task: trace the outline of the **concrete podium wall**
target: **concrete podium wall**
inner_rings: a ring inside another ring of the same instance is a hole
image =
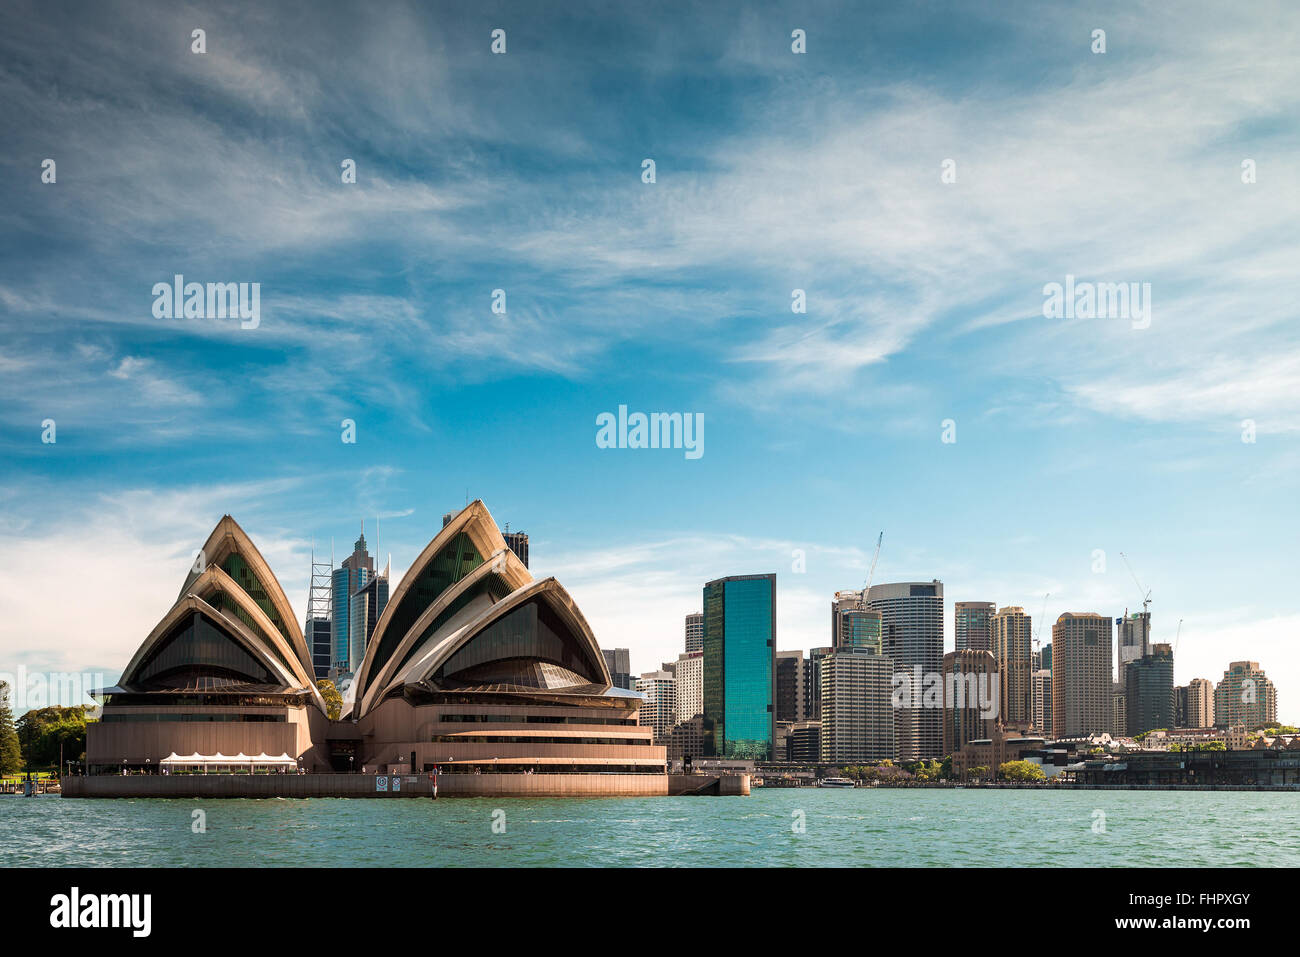
[[[373,798],[431,797],[432,783],[426,773],[411,775],[305,774],[234,775],[230,774],[188,775],[107,775],[63,778],[62,795],[69,798],[297,798],[328,797]],[[653,796],[668,795],[668,775],[646,774],[452,774],[438,776],[439,796],[535,796],[540,797]],[[393,780],[401,781],[395,790]]]

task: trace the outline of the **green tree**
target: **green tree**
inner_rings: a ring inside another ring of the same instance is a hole
[[[988,775],[989,770],[988,766],[981,765],[970,768],[967,773],[969,778],[976,779],[981,779]]]
[[[10,689],[8,683],[0,682],[0,774],[6,775],[16,773],[23,769],[23,758],[20,741],[17,734],[9,697]]]
[[[331,721],[338,720],[342,713],[343,699],[333,681],[325,678],[317,682],[317,687],[325,702],[327,710],[327,716]]]
[[[86,737],[85,706],[65,707],[50,707],[30,710],[17,721],[17,732],[26,766],[33,768],[56,768],[61,760],[80,760],[84,754]]]
[[[1041,766],[1025,760],[1007,761],[1000,765],[998,770],[999,776],[1008,781],[1019,782],[1027,782],[1042,781],[1047,778]]]

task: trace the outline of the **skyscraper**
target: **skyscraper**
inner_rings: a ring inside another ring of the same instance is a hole
[[[858,600],[841,603],[838,597],[833,604],[833,614],[835,622],[834,650],[853,647],[870,647],[883,654],[882,636],[883,620],[880,611],[860,605]]]
[[[676,684],[677,713],[675,723],[684,723],[703,713],[703,651],[680,654],[673,668]]]
[[[967,601],[954,603],[955,632],[955,651],[970,650],[994,652],[992,622],[995,611],[995,604],[991,602]]]
[[[1032,620],[1019,605],[1001,608],[991,619],[992,651],[997,660],[1001,689],[1001,723],[1005,726],[1028,727],[1033,721],[1032,662]]]
[[[502,534],[507,546],[520,560],[526,569],[529,565],[529,535],[525,532],[510,532],[508,524]]]
[[[809,650],[805,713],[809,720],[819,720],[821,713],[821,680],[820,673],[822,659],[834,652],[832,647],[816,647]]]
[[[706,755],[770,760],[774,758],[775,714],[776,574],[734,576],[711,581],[704,586],[703,681]]]
[[[996,693],[995,686],[999,688],[998,662],[989,651],[966,649],[948,653],[941,659],[945,693],[942,749],[945,756],[954,754],[972,740],[991,738],[997,723],[998,711],[993,709]]]
[[[806,719],[806,699],[807,663],[802,651],[782,651],[776,653],[775,718],[777,722],[798,722]]]
[[[333,605],[332,610],[333,653],[332,672],[337,675],[351,674],[362,660],[351,658],[352,647],[350,626],[351,620],[351,598],[358,591],[374,576],[375,570],[374,562],[367,549],[363,531],[354,545],[354,552],[342,561],[340,567],[334,570],[332,576]]]
[[[1118,669],[1117,680],[1124,682],[1124,670],[1126,665],[1150,653],[1150,613],[1145,611],[1115,619],[1117,629]]]
[[[685,650],[688,654],[703,651],[703,613],[692,613],[685,616]]]
[[[875,647],[847,645],[840,648],[821,660],[820,675],[821,684],[820,759],[824,762],[851,762],[898,758],[895,724],[891,699],[894,664]]]
[[[1225,728],[1240,724],[1250,731],[1261,725],[1275,723],[1277,719],[1277,702],[1276,689],[1257,662],[1251,661],[1232,662],[1215,689],[1214,702],[1215,726]]]
[[[1157,729],[1171,730],[1176,727],[1173,677],[1174,665],[1171,645],[1162,643],[1152,645],[1149,654],[1133,660],[1124,668],[1125,700],[1127,733],[1130,737]]]
[[[613,686],[625,690],[634,690],[635,681],[630,672],[630,650],[626,648],[604,648],[602,654]]]
[[[1215,696],[1213,683],[1207,679],[1195,678],[1190,681],[1187,687],[1187,728],[1207,728],[1215,726]]]
[[[384,574],[376,574],[371,577],[349,598],[349,627],[350,659],[353,671],[363,659],[368,642],[388,601],[389,595],[389,580]]]
[[[1047,669],[1041,669],[1034,672],[1032,679],[1034,691],[1034,716],[1033,727],[1036,732],[1049,739],[1055,734],[1052,724],[1053,715],[1052,700],[1052,672]]]
[[[912,760],[942,757],[942,707],[923,707],[922,687],[916,687],[918,669],[923,683],[926,675],[940,676],[943,656],[943,584],[936,579],[929,582],[909,582],[872,585],[867,596],[867,606],[882,613],[883,654],[892,661],[897,673],[904,673],[913,706],[895,708],[897,746],[900,760]]]
[[[1052,681],[1053,733],[1059,739],[1112,731],[1115,726],[1113,695],[1113,652],[1112,619],[1093,613],[1067,613],[1061,615],[1053,626]]]
[[[882,618],[879,611],[868,607],[861,591],[838,591],[832,601],[832,649],[837,650],[843,647],[875,647],[878,652],[883,652],[882,641]]]
[[[635,681],[635,690],[644,696],[645,702],[639,710],[639,723],[653,728],[655,742],[662,744],[666,742],[670,732],[676,722],[677,708],[676,681],[672,672],[662,670],[644,674]]]

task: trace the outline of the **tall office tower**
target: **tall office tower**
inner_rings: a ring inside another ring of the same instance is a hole
[[[883,651],[881,644],[882,617],[879,611],[868,607],[861,591],[838,591],[832,601],[832,649],[837,650],[843,647],[874,647],[879,651]]]
[[[776,722],[788,722],[792,724],[806,719],[806,694],[807,664],[802,651],[783,651],[776,654],[775,715]]]
[[[1127,732],[1127,700],[1125,686],[1122,682],[1115,682],[1112,687],[1111,704],[1111,724],[1109,730],[1113,737],[1124,737]]]
[[[1053,736],[1052,717],[1052,671],[1045,669],[1041,669],[1034,672],[1032,679],[1034,691],[1034,717],[1033,728],[1041,735],[1049,739]]]
[[[1124,670],[1127,733],[1130,737],[1157,729],[1171,730],[1177,727],[1173,678],[1174,668],[1172,649],[1168,643],[1151,644],[1150,653],[1130,662]]]
[[[630,672],[630,650],[626,648],[607,648],[601,650],[607,669],[610,673],[612,686],[625,690],[634,690],[635,681]]]
[[[816,647],[809,650],[808,668],[806,686],[806,697],[805,712],[809,720],[819,720],[821,712],[821,683],[820,672],[822,660],[833,652],[833,647]]]
[[[704,639],[703,644],[704,679],[705,754],[709,756],[769,760],[774,758],[775,716],[776,574],[727,577],[706,583],[703,590]]]
[[[688,654],[703,651],[703,613],[692,613],[685,616],[685,650]]]
[[[369,578],[350,598],[350,618],[349,625],[350,647],[350,671],[356,672],[364,658],[365,650],[389,598],[389,582],[387,576],[381,573]]]
[[[1215,699],[1213,683],[1207,679],[1195,678],[1190,681],[1187,687],[1187,727],[1196,728],[1208,728],[1215,726]]]
[[[1116,727],[1112,696],[1113,649],[1112,619],[1094,613],[1063,613],[1052,629],[1052,683],[1053,733],[1058,738],[1069,738],[1110,731]]]
[[[328,677],[332,658],[331,589],[332,564],[328,562],[315,562],[313,545],[308,605],[304,628],[304,636],[312,658],[314,680],[319,681]]]
[[[917,686],[917,668],[923,684],[926,675],[940,676],[942,663],[944,635],[943,623],[944,607],[942,583],[936,579],[929,582],[909,582],[872,585],[867,596],[867,606],[882,613],[883,655],[891,660],[898,672],[903,672],[913,706],[895,708],[897,746],[900,759],[907,761],[942,757],[942,707],[924,707],[923,687]]]
[[[331,670],[336,675],[352,673],[354,667],[360,665],[360,659],[351,660],[351,597],[363,587],[375,574],[374,562],[367,550],[364,531],[354,545],[354,552],[344,560],[332,574],[333,603],[332,608],[332,623],[334,650]]]
[[[991,738],[1000,713],[1000,684],[997,661],[988,650],[965,649],[944,654],[942,668],[944,693],[943,728],[943,752],[945,756],[955,754],[970,741]]]
[[[954,603],[955,631],[955,651],[969,650],[993,652],[993,618],[995,611],[995,604],[991,602],[968,601]]]
[[[684,653],[679,656],[674,668],[677,708],[676,723],[684,723],[703,713],[703,651],[691,653]]]
[[[1249,732],[1262,725],[1277,723],[1277,700],[1276,689],[1257,662],[1250,661],[1231,662],[1214,691],[1214,723],[1216,727],[1228,728],[1241,723]]]
[[[1032,620],[1019,605],[1001,608],[991,619],[993,653],[997,660],[1001,686],[1001,725],[1028,728],[1033,721],[1032,662]]]
[[[1040,657],[1040,669],[1050,671],[1052,668],[1052,642],[1045,644],[1039,653]]]
[[[853,647],[872,647],[879,653],[883,653],[882,640],[883,617],[880,611],[863,607],[846,607],[835,611],[838,630],[836,636],[837,642],[834,646],[835,650]]]
[[[646,701],[639,710],[639,724],[653,728],[655,744],[665,743],[676,721],[677,709],[676,680],[671,672],[661,670],[641,675],[635,682],[635,691],[643,695]]]
[[[894,710],[891,705],[893,662],[871,646],[839,648],[821,661],[821,710],[819,750],[821,761],[835,763],[894,759],[898,757]]]
[[[1174,700],[1174,724],[1171,728],[1187,728],[1189,690],[1188,686],[1175,686],[1173,690]]]
[[[1150,612],[1135,612],[1125,617],[1115,619],[1117,632],[1118,666],[1117,680],[1124,681],[1124,669],[1127,664],[1150,653]]]
[[[508,523],[502,533],[507,546],[520,560],[526,569],[529,564],[529,538],[527,532],[510,532]]]

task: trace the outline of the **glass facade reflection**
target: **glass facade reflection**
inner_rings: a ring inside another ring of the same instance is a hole
[[[775,574],[724,578],[704,586],[704,750],[707,756],[772,760],[774,735],[775,637]]]

